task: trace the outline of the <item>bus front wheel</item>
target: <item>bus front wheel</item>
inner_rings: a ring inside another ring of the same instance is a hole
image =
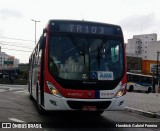
[[[99,116],[99,115],[103,114],[104,111],[95,111],[97,112],[93,112],[93,115]]]
[[[30,100],[34,100],[33,96],[30,94],[29,96]]]

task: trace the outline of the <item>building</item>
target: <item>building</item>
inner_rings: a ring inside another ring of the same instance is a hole
[[[13,56],[11,56],[5,53],[6,52],[1,52],[1,46],[0,49],[0,69],[10,69],[17,68],[19,63],[19,59],[18,59]]]
[[[156,72],[157,60],[157,52],[160,52],[160,41],[157,41],[157,34],[144,34],[142,35],[134,35],[132,39],[129,39],[127,44],[126,47],[126,52],[128,57],[133,57],[138,59],[135,60],[141,59],[141,68],[142,69],[137,69],[137,66],[133,67],[134,66],[128,68],[129,72],[130,70],[134,70],[138,72],[140,71],[145,74],[152,74],[153,71]],[[130,64],[131,64],[129,60],[127,63]],[[134,62],[133,60],[132,63]],[[138,67],[140,67],[139,65]]]

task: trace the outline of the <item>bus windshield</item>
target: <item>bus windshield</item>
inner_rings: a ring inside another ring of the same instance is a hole
[[[50,72],[53,76],[68,80],[115,80],[121,77],[122,77],[124,71],[123,52],[122,41],[114,39],[113,39],[86,37],[68,36],[60,35],[52,35],[51,37],[50,35],[49,46],[49,70]]]

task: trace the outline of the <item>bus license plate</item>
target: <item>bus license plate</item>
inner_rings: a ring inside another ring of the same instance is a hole
[[[85,111],[96,111],[97,110],[96,106],[83,106],[82,110]]]

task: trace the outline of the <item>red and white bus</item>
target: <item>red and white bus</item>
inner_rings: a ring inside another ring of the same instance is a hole
[[[120,26],[102,23],[85,21],[61,20],[50,20],[45,28],[41,37],[29,59],[29,76],[28,89],[30,94],[30,98],[34,98],[37,103],[39,111],[65,110],[92,111],[96,114],[102,114],[106,110],[120,110],[124,109],[124,100],[126,92],[126,84],[127,80],[126,73],[126,64],[125,49],[123,35],[122,31]]]

